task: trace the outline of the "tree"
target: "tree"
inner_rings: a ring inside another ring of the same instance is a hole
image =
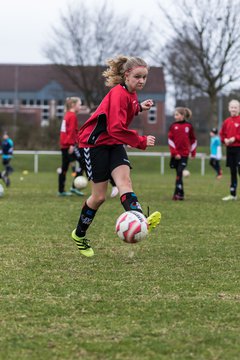
[[[178,93],[184,91],[185,95],[189,92],[194,96],[201,94],[209,97],[211,108],[211,122],[210,126],[217,126],[217,100],[218,94],[222,93],[225,89],[235,85],[240,78],[240,60],[239,56],[240,48],[239,26],[240,22],[240,2],[232,0],[195,0],[194,2],[190,0],[179,0],[175,5],[175,9],[174,13],[170,13],[170,11],[158,3],[160,9],[167,19],[172,31],[166,44],[163,52],[164,60],[163,64],[176,88]]]
[[[130,23],[128,17],[121,15],[116,15],[106,2],[98,7],[90,8],[85,1],[81,1],[77,7],[69,6],[66,15],[61,14],[59,26],[52,27],[52,37],[49,41],[44,50],[47,57],[50,61],[59,66],[60,70],[66,73],[83,95],[86,103],[89,107],[98,104],[107,91],[104,85],[104,81],[101,76],[106,59],[120,54],[144,56],[150,52],[152,39],[149,36],[150,23],[148,27],[141,22],[139,25]]]

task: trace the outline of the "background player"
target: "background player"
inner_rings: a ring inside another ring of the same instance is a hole
[[[210,132],[210,138],[211,136],[210,143],[210,159],[209,163],[211,167],[215,170],[217,179],[221,179],[222,177],[222,170],[220,164],[220,160],[222,157],[221,141],[219,135],[218,137],[218,132],[217,128],[212,128]]]
[[[172,200],[184,200],[183,174],[183,170],[186,168],[188,160],[189,154],[191,154],[191,157],[195,157],[196,153],[197,141],[195,136],[193,127],[191,123],[187,121],[192,118],[192,113],[190,109],[182,107],[176,107],[174,114],[175,122],[170,125],[168,136],[168,142],[171,154],[170,165],[171,169],[176,169],[176,175],[175,188]]]
[[[220,135],[222,143],[226,144],[226,166],[230,168],[230,176],[231,180],[230,187],[230,195],[227,196],[221,199],[225,201],[237,200],[237,187],[238,183],[237,178],[237,171],[240,176],[240,115],[239,117],[240,109],[240,104],[238,100],[231,100],[229,103],[229,107],[230,117],[225,120],[220,131]]]
[[[4,132],[1,144],[2,163],[4,167],[4,169],[1,173],[0,176],[8,188],[9,185],[10,187],[10,180],[9,176],[13,171],[13,169],[11,165],[10,166],[10,162],[13,156],[13,151],[14,145],[13,141],[9,136],[7,132]]]
[[[76,189],[73,182],[71,187],[70,192],[65,191],[66,176],[70,163],[77,160],[79,163],[79,168],[76,176],[82,175],[83,170],[81,164],[82,162],[80,152],[77,146],[78,120],[76,114],[80,113],[81,103],[81,99],[77,97],[68,97],[65,102],[65,112],[64,117],[62,121],[60,132],[60,144],[62,156],[62,163],[60,172],[58,178],[58,196],[71,196],[73,192],[77,195],[83,195],[83,193]]]

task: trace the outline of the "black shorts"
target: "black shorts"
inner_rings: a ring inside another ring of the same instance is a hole
[[[121,165],[126,165],[131,168],[129,160],[125,149],[123,145],[105,145],[92,148],[80,148],[81,155],[84,160],[85,164],[85,169],[89,180],[91,180],[95,183],[106,181],[111,179],[111,174],[113,170],[117,167]]]
[[[240,147],[227,147],[226,162],[226,166],[232,168],[236,167],[240,167]]]
[[[179,167],[181,167],[183,171],[186,168],[188,160],[188,157],[181,157],[181,159],[176,159],[175,157],[171,157],[169,165],[171,169],[179,169]]]

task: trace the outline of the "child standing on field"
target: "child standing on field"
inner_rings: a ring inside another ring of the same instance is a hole
[[[10,164],[11,161],[13,156],[13,151],[14,145],[13,141],[9,136],[7,132],[4,132],[1,144],[1,147],[0,151],[2,155],[2,163],[4,167],[4,169],[0,174],[0,179],[1,177],[7,187],[10,186],[10,180],[9,176],[13,171],[13,169],[11,165]]]
[[[142,213],[142,209],[137,197],[133,190],[130,174],[130,163],[124,145],[129,145],[133,147],[145,150],[147,146],[154,146],[155,142],[155,137],[151,135],[145,136],[141,136],[134,130],[127,129],[133,119],[139,112],[149,110],[153,104],[153,100],[148,99],[139,104],[136,91],[142,90],[146,82],[148,73],[148,66],[145,61],[137,57],[118,56],[118,57],[111,59],[107,62],[108,68],[103,74],[106,79],[106,85],[111,89],[92,116],[86,121],[79,131],[79,147],[85,162],[86,171],[91,184],[92,191],[90,196],[83,205],[77,226],[72,233],[72,237],[75,241],[79,249],[81,254],[89,257],[95,254],[89,242],[86,238],[86,233],[93,220],[96,213],[105,200],[106,196],[109,179],[113,179],[119,191],[120,199],[122,205],[126,211],[134,210]],[[156,211],[147,218],[150,231],[159,224],[161,215]]]
[[[240,115],[239,117],[240,109],[240,104],[238,100],[231,100],[229,103],[229,107],[230,117],[226,119],[223,123],[220,133],[221,140],[226,146],[226,166],[230,168],[231,183],[230,186],[230,195],[227,196],[221,199],[225,201],[237,200],[237,183],[238,185],[237,171],[240,177]]]
[[[176,170],[176,175],[175,188],[172,200],[184,200],[183,174],[183,170],[187,167],[188,158],[190,153],[192,158],[194,158],[196,154],[197,141],[195,136],[194,131],[192,124],[188,120],[192,118],[192,113],[190,109],[182,107],[176,107],[174,114],[175,122],[170,126],[168,136],[168,142],[171,155],[170,166],[171,168]]]
[[[210,145],[210,159],[209,163],[211,167],[215,170],[217,179],[221,179],[222,175],[222,170],[220,164],[220,159],[222,158],[221,141],[219,135],[218,137],[218,132],[217,128],[212,128],[210,132],[210,138],[211,136]]]
[[[82,162],[79,150],[77,146],[78,120],[76,115],[80,112],[81,104],[81,99],[77,97],[68,97],[65,102],[65,112],[64,117],[62,121],[60,132],[60,144],[62,156],[62,163],[60,171],[58,178],[58,196],[71,196],[73,193],[77,195],[83,195],[83,193],[76,189],[73,182],[71,187],[70,192],[65,191],[66,176],[70,163],[77,160],[80,164],[80,168],[77,173],[76,176],[82,175],[81,162]]]

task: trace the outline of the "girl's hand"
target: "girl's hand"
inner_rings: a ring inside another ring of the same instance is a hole
[[[228,139],[230,145],[231,144],[235,142],[235,137],[232,137]]]
[[[68,150],[68,153],[71,154],[74,152],[74,146],[72,145],[71,144]]]
[[[153,101],[150,99],[146,100],[141,103],[141,105],[143,111],[145,110],[149,110],[153,105]]]
[[[175,159],[179,160],[180,158],[181,160],[181,155],[177,154],[175,157]]]
[[[230,143],[228,138],[225,138],[224,141],[224,142],[227,147]]]
[[[149,135],[148,137],[147,135],[147,146],[154,146],[155,144],[155,136],[153,136]]]

